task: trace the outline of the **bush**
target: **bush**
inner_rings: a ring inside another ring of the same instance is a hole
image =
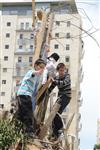
[[[94,150],[100,150],[100,144],[96,144],[94,147]]]
[[[23,135],[22,131],[21,130],[21,125],[22,127],[21,122],[20,124],[17,120],[17,127],[15,124],[15,120],[11,121],[6,119],[7,120],[0,120],[0,149],[3,150],[8,150],[9,149],[11,145],[15,144],[18,140],[18,139],[22,139]]]

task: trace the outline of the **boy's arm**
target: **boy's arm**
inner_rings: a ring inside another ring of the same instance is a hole
[[[56,82],[54,80],[48,89],[48,93],[49,95],[56,86]]]
[[[43,71],[43,76],[42,85],[46,83],[48,74],[48,70],[45,68],[44,73]]]

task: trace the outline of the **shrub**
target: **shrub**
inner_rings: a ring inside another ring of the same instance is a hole
[[[15,125],[15,120],[11,121],[7,119],[5,120],[0,120],[0,148],[3,150],[8,150],[9,149],[11,145],[15,144],[18,140],[18,139],[22,139],[23,135],[21,128],[22,124],[17,121],[17,125]]]

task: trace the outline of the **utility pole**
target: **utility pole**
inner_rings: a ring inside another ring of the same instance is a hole
[[[36,43],[35,47],[36,46],[33,58],[33,62],[38,58],[39,58],[41,50],[44,37],[45,30],[46,22],[46,17],[47,17],[45,12],[43,11],[41,11],[41,17],[42,17],[40,21],[41,21],[41,26],[39,30],[36,35],[36,41],[35,45]]]
[[[32,26],[34,29],[35,25],[35,0],[32,0],[32,20],[33,18]]]

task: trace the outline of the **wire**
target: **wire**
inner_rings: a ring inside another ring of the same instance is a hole
[[[92,27],[96,29],[93,24],[90,18],[87,14],[85,10],[82,8],[77,8],[82,10],[83,10],[83,11],[85,15],[89,21],[91,23]]]
[[[97,40],[90,34],[84,29],[76,25],[71,23],[71,25],[72,25],[78,28],[83,31],[95,41],[99,48],[100,48],[100,46]]]

